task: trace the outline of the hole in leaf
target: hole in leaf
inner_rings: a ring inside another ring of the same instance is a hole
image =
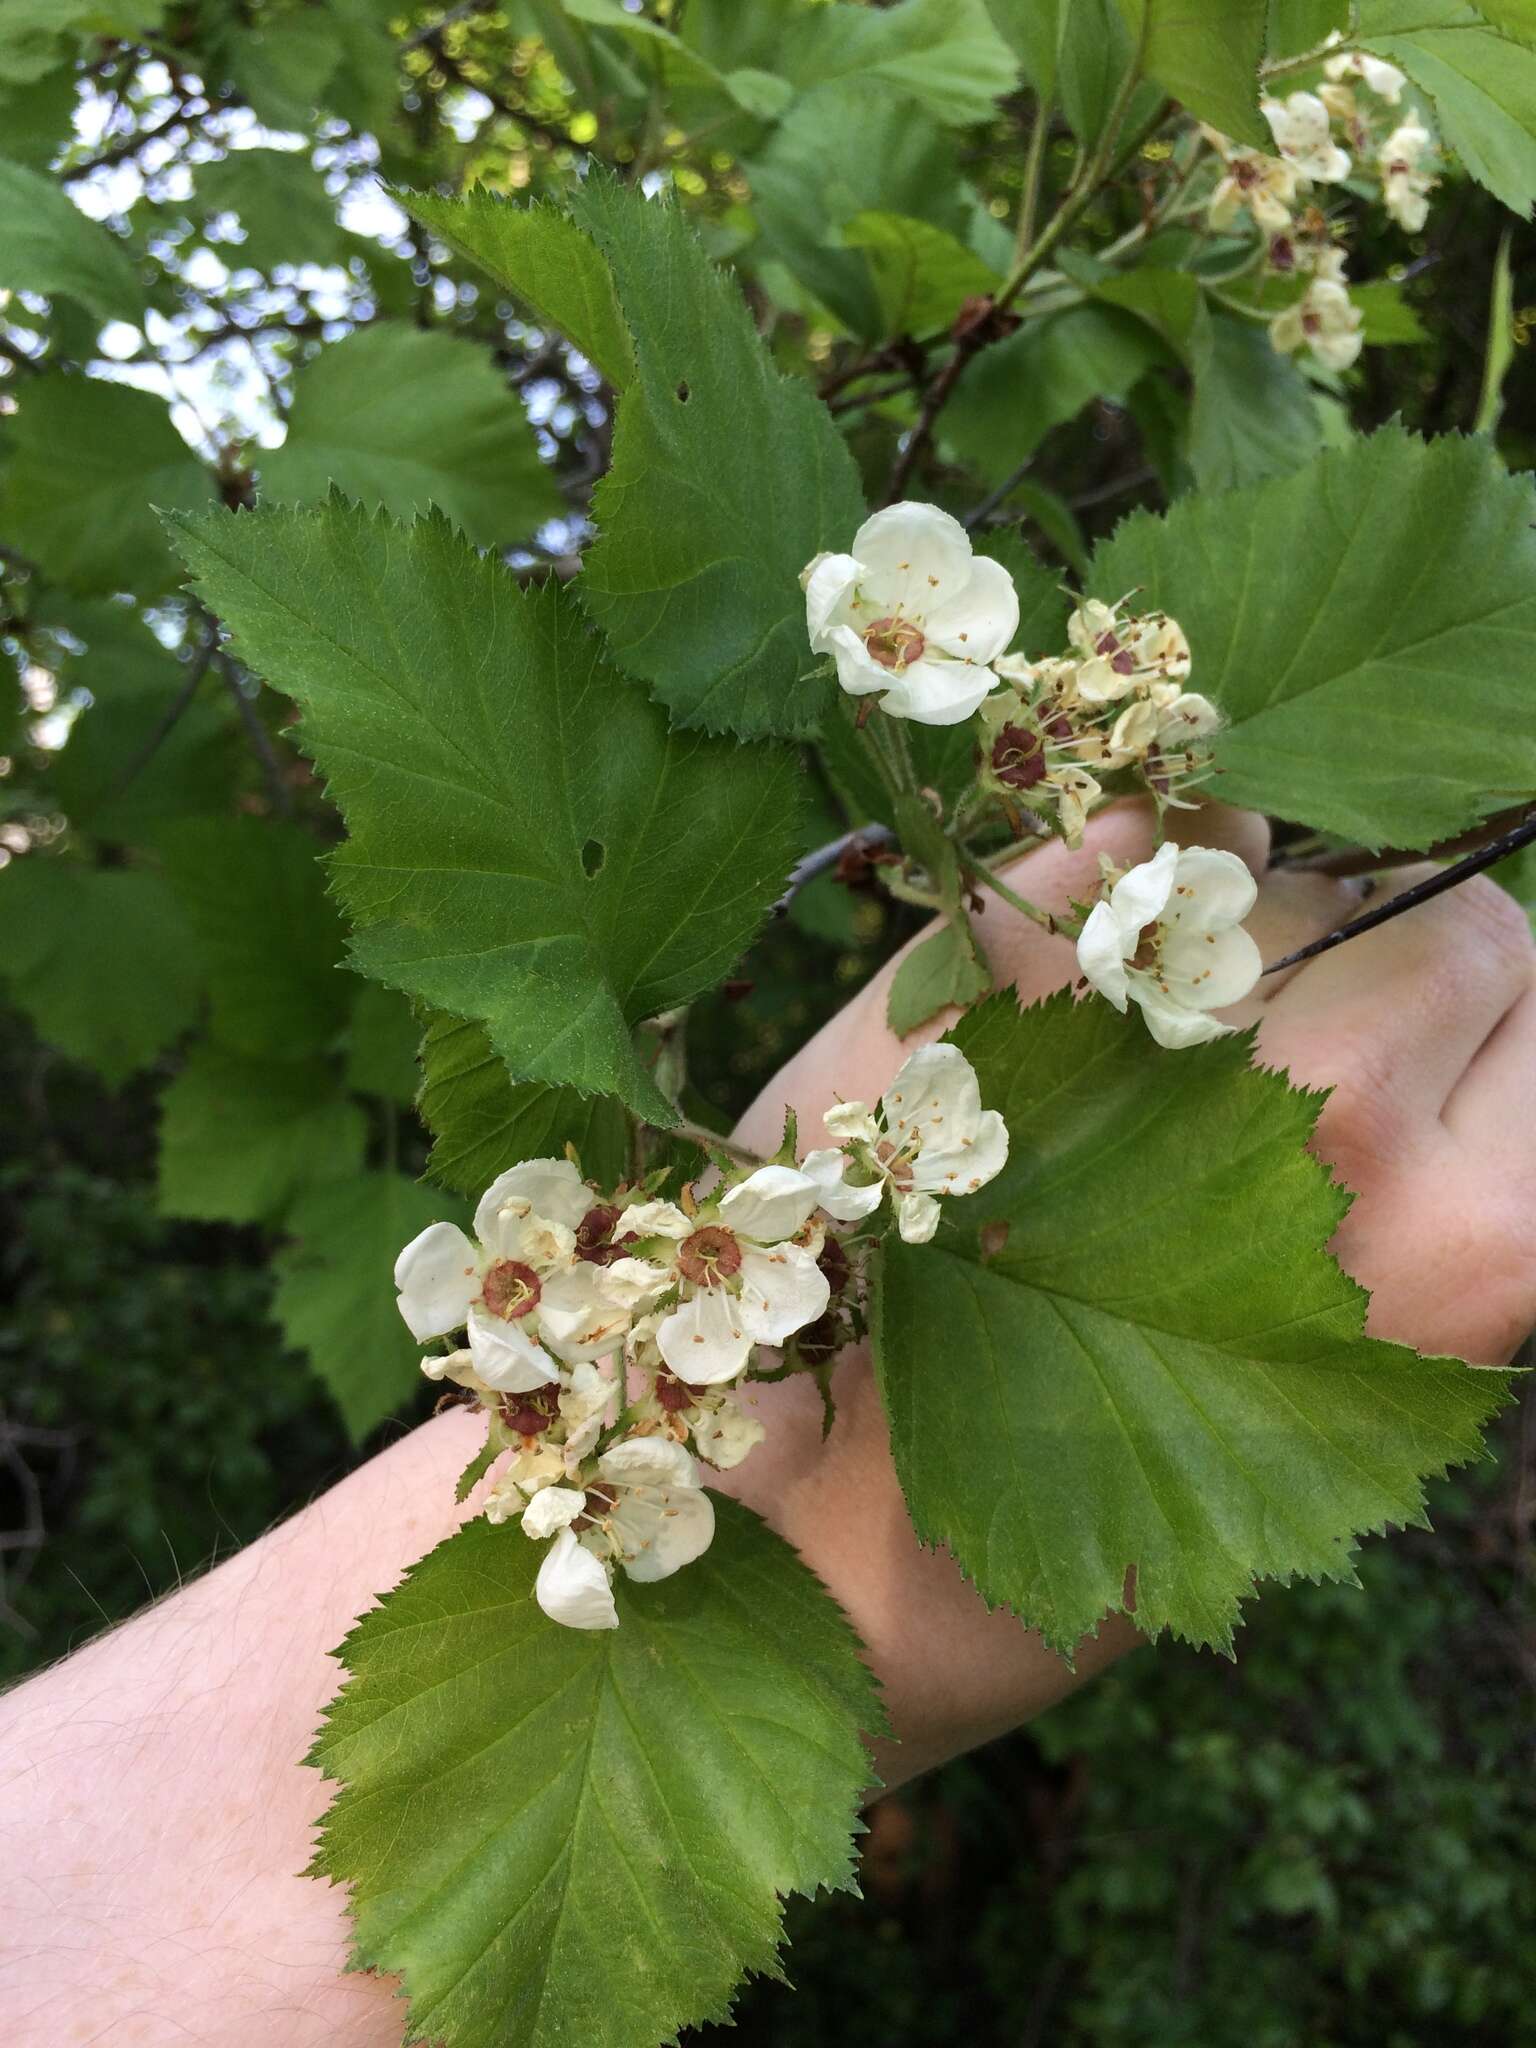
[[[688,403],[691,394],[689,386],[686,381],[681,381],[676,388],[676,396],[679,403]]]
[[[581,861],[584,872],[589,879],[595,878],[603,867],[606,856],[606,849],[602,842],[590,837],[584,844],[581,850]]]

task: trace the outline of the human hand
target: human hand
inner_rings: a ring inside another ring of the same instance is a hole
[[[1372,1333],[1489,1364],[1504,1362],[1536,1320],[1536,1096],[1536,953],[1525,917],[1502,890],[1480,879],[1316,960],[1267,978],[1227,1021],[1259,1025],[1258,1057],[1308,1087],[1334,1087],[1318,1123],[1314,1149],[1358,1195],[1333,1247],[1344,1266],[1372,1290]],[[849,1610],[883,1679],[903,1744],[881,1761],[898,1778],[1029,1716],[1070,1687],[1067,1669],[1006,1614],[989,1614],[950,1560],[921,1550],[907,1520],[865,1351],[858,1347],[838,1366],[836,1427],[823,1446],[820,1401],[802,1380],[760,1389],[769,1440],[723,1484],[767,1515],[828,1581]],[[884,1022],[893,961],[763,1090],[737,1134],[760,1152],[775,1147],[786,1103],[810,1133],[837,1097],[875,1098],[915,1044],[941,1036],[954,1012],[899,1041]],[[1268,869],[1269,829],[1257,816],[1213,806],[1174,817],[1179,837],[1239,853],[1262,883],[1248,926],[1266,959],[1276,959],[1347,921],[1361,906],[1362,882]],[[1154,845],[1151,807],[1127,803],[1104,812],[1076,853],[1054,843],[1020,860],[1005,877],[1018,892],[1050,909],[1096,895],[1100,850],[1124,867],[1146,858]],[[978,927],[997,979],[1030,1003],[1077,978],[1075,950],[990,897]],[[1079,1676],[1098,1668],[1134,1638],[1119,1618],[1078,1651]],[[1413,877],[1392,876],[1377,885],[1397,889]]]

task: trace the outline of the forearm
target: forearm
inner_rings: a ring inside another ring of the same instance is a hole
[[[185,2038],[243,2048],[269,2031],[290,2047],[393,2048],[402,2016],[386,1982],[343,1974],[348,1943],[341,1894],[301,1875],[329,1788],[301,1762],[341,1672],[329,1655],[360,1611],[457,1523],[452,1484],[479,1440],[474,1420],[454,1412],[418,1429],[311,1506],[196,1583],[0,1701],[4,2006],[17,2048],[50,2048],[75,2037],[127,2048]],[[867,1637],[902,1747],[886,1747],[875,1768],[892,1781],[1038,1712],[1077,1681],[1009,1616],[987,1613],[948,1559],[921,1550],[906,1523],[867,1366],[851,1360],[841,1375],[839,1426],[822,1446],[819,1402],[794,1383],[759,1390],[773,1411],[770,1440],[732,1476],[734,1490],[799,1547]],[[1079,1661],[1079,1679],[1132,1639],[1118,1624]]]

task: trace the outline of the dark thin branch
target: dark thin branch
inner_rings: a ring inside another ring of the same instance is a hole
[[[183,103],[179,102],[171,111],[146,127],[138,130],[89,159],[63,169],[59,174],[62,182],[69,183],[85,178],[100,170],[113,167],[136,155],[140,149],[178,125],[187,123],[191,118]]]
[[[200,684],[207,673],[216,651],[216,633],[211,623],[206,627],[201,644],[191,659],[186,679],[144,743],[109,790],[105,801],[110,804],[120,797],[149,766],[172,731],[190,706]]]
[[[961,522],[967,531],[973,530],[999,508],[1025,479],[1033,465],[1035,457],[1033,451],[1005,480],[984,498]]]
[[[1264,969],[1266,975],[1322,955],[1345,942],[1378,927],[1457,886],[1529,844],[1536,843],[1536,814],[1489,844],[1321,938],[1289,954]]]
[[[513,104],[493,87],[472,77],[460,62],[445,49],[439,30],[423,38],[420,46],[428,52],[434,65],[452,83],[485,99],[497,113],[555,148],[572,149],[579,148],[568,134]]]
[[[233,660],[220,650],[215,658],[227,690],[235,705],[248,739],[260,762],[270,799],[281,817],[292,818],[293,802],[278,757],[255,705],[242,688]]]

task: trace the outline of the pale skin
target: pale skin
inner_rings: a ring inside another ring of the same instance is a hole
[[[339,1671],[328,1655],[359,1611],[457,1523],[451,1484],[475,1446],[475,1423],[451,1413],[417,1430],[228,1563],[0,1701],[0,2001],[9,2048],[170,2048],[179,2041],[231,2048],[277,2039],[290,2048],[397,2048],[403,2017],[387,1980],[343,1975],[347,1936],[341,1893],[300,1876],[327,1793],[317,1774],[298,1767]],[[1335,1243],[1340,1261],[1373,1290],[1373,1331],[1485,1364],[1504,1362],[1536,1320],[1536,962],[1525,918],[1494,885],[1480,880],[1261,988],[1235,1021],[1260,1022],[1260,1057],[1310,1085],[1333,1085],[1316,1148],[1359,1196]],[[1079,1648],[1074,1673],[1007,1615],[987,1612],[947,1557],[919,1549],[906,1523],[866,1358],[850,1353],[837,1370],[838,1424],[823,1447],[816,1395],[796,1381],[758,1391],[770,1438],[726,1483],[794,1543],[849,1611],[884,1687],[899,1745],[884,1745],[876,1766],[891,1784],[1030,1718],[1135,1644],[1131,1623],[1113,1618]],[[742,1121],[743,1143],[772,1150],[787,1100],[810,1144],[833,1097],[876,1097],[916,1039],[898,1043],[882,1021],[889,968],[784,1069]],[[1150,818],[1129,804],[1096,819],[1079,854],[1052,847],[1018,862],[1007,877],[1018,892],[1049,907],[1094,893],[1098,849],[1125,865],[1151,852]],[[1268,959],[1338,925],[1359,905],[1358,883],[1268,874],[1250,927]],[[980,924],[996,973],[1031,1001],[1076,977],[1072,949],[992,899]],[[1236,851],[1262,876],[1269,847],[1261,821],[1212,807],[1181,823],[1183,838]]]

